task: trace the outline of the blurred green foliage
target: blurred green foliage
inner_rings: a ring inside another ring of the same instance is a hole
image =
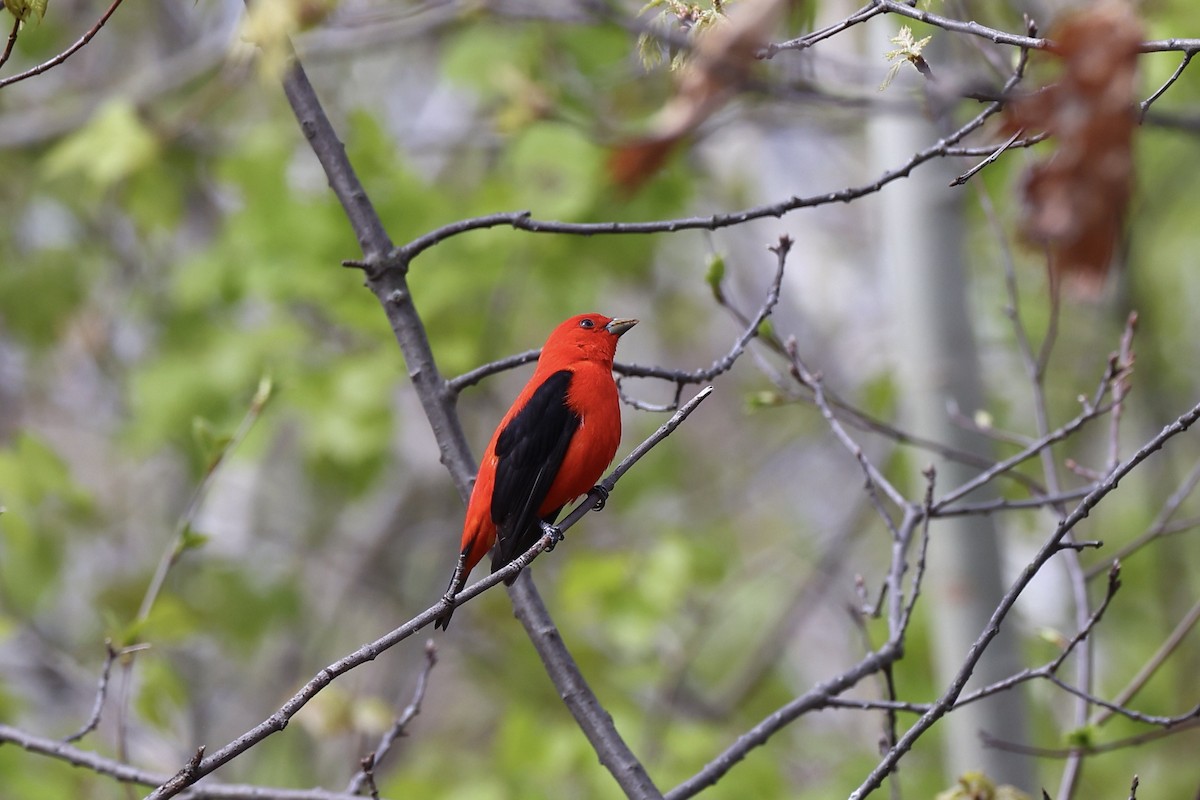
[[[104,723],[82,746],[116,753],[116,703],[129,709],[136,763],[171,773],[202,743],[216,747],[264,718],[320,668],[433,603],[452,564],[461,514],[378,301],[340,261],[358,256],[356,241],[273,81],[221,79],[215,64],[199,79],[145,102],[132,90],[64,89],[63,106],[82,107],[81,92],[104,95],[80,123],[0,154],[0,355],[17,354],[0,396],[0,654],[22,661],[0,671],[0,720],[52,737],[76,730],[89,712],[105,639],[151,646],[118,662]],[[872,518],[795,642],[731,708],[717,704],[828,546],[847,510],[866,505],[855,463],[829,448],[821,418],[744,359],[710,403],[625,479],[604,514],[590,516],[536,572],[569,647],[622,732],[664,790],[691,775],[748,728],[883,639],[881,620],[851,621],[854,571],[875,588],[890,544]],[[436,159],[404,139],[383,79],[363,102],[360,53],[309,65],[362,182],[397,244],[471,215],[521,209],[565,221],[639,220],[712,212],[745,195],[747,176],[725,187],[683,153],[635,197],[619,195],[605,182],[606,145],[670,93],[670,77],[636,72],[635,35],[617,26],[504,21],[473,10],[428,34],[422,71],[402,76],[453,94],[470,134],[436,143]],[[740,328],[713,305],[724,298],[751,312],[775,262],[763,249],[781,225],[739,233],[609,237],[536,236],[498,228],[452,237],[414,262],[409,283],[444,375],[535,346],[565,313],[591,309],[640,315],[645,321],[622,348],[682,369],[706,365],[725,353]],[[560,701],[502,595],[493,591],[456,615],[421,714],[378,775],[384,796],[449,800],[615,798],[620,794]],[[1143,313],[1136,390],[1140,404],[1126,428],[1142,434],[1195,398],[1197,252],[1187,193],[1198,179],[1195,136],[1148,127],[1139,139],[1140,192],[1132,226],[1128,298]],[[344,679],[284,732],[220,772],[228,780],[341,787],[379,738],[378,709],[405,705],[423,657],[412,640]],[[704,798],[843,796],[875,764],[881,717],[829,710],[806,718],[748,756]],[[1111,693],[1146,660],[1200,587],[1182,536],[1125,564],[1125,588],[1106,619],[1100,690]],[[836,322],[804,317],[793,283],[766,334],[799,332],[861,408],[890,420],[899,406],[895,379],[854,336],[880,309],[849,299]],[[996,368],[990,412],[998,429],[1030,431],[1028,403],[1002,312],[994,231],[974,217],[982,340]],[[1067,419],[1099,376],[1122,314],[1068,307],[1049,387],[1053,413]],[[147,617],[138,610],[188,499],[247,409],[261,376],[272,375],[279,395],[221,473]],[[125,790],[107,778],[0,745],[0,796],[16,798],[125,798]],[[1194,734],[1088,764],[1080,796],[1106,796],[1134,770],[1157,781],[1154,797],[1194,790],[1194,779],[1169,765],[1195,745]],[[89,47],[150,72],[175,21],[150,13],[117,17]],[[1137,486],[1147,501],[1106,507],[1096,535],[1123,542],[1145,526],[1195,451],[1184,445]],[[1037,744],[1100,743],[1139,730],[1124,720],[1072,732],[1064,697],[1044,691],[1036,705]],[[499,376],[465,393],[459,405],[473,445],[480,447],[523,373]],[[939,694],[929,672],[930,630],[918,618],[895,676],[899,696],[923,703]],[[1169,663],[1137,699],[1151,714],[1177,711],[1200,661],[1194,648]],[[946,788],[933,732],[903,764],[907,795],[927,798]],[[18,58],[44,58],[75,36],[51,9],[44,23],[21,34]],[[1050,326],[1037,269],[1022,274],[1022,317],[1038,337]],[[979,176],[1011,228],[1015,168],[1003,160]],[[794,258],[805,281],[854,265],[819,263],[813,240],[800,240]],[[1191,6],[1160,2],[1151,23],[1158,36],[1179,35]],[[923,467],[924,453],[882,454],[886,472],[901,481]],[[629,411],[624,449],[662,420]],[[1161,103],[1185,108],[1197,100],[1195,82],[1180,81]],[[1175,55],[1147,57],[1147,87],[1169,76]],[[1045,518],[1012,522],[1014,539],[1045,534]],[[1054,646],[1028,633],[1032,663],[1052,659]],[[22,96],[0,112],[35,118],[35,103]],[[830,114],[827,135],[845,145],[847,118]],[[725,255],[740,234],[753,241],[755,257]],[[216,11],[202,4],[186,13],[198,31]],[[1094,456],[1105,444],[1085,440],[1072,455]],[[801,193],[830,190],[810,182],[797,164]],[[629,381],[630,393],[662,391],[648,381]],[[795,12],[811,24],[822,3]]]

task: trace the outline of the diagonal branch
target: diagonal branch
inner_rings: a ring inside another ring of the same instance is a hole
[[[0,55],[0,68],[6,63],[10,57],[21,29],[22,23],[20,17],[14,16],[14,23],[6,42],[3,52]]]
[[[878,672],[899,658],[902,650],[892,642],[871,653],[854,665],[778,709],[744,734],[697,773],[667,793],[664,800],[685,800],[714,784],[753,749],[763,744],[777,732],[805,713],[831,705],[836,697],[869,676]]]
[[[8,725],[0,724],[0,743],[13,744],[29,752],[53,758],[124,783],[148,786],[160,785],[168,780],[168,776],[134,767],[120,761],[78,748],[66,742],[33,735]],[[193,787],[180,795],[189,800],[362,800],[353,795],[317,789],[290,789],[251,785],[206,783],[200,787]]]
[[[374,786],[374,770],[390,750],[398,738],[404,736],[409,723],[418,715],[425,695],[429,677],[437,661],[437,647],[431,638],[426,642],[424,666],[419,673],[411,700],[381,738],[379,743],[361,762],[361,767],[351,780],[346,791],[350,794],[360,794],[364,787],[370,788]]]
[[[123,0],[114,0],[94,25],[69,47],[57,55],[25,71],[0,80],[0,89],[43,73],[55,67],[64,62],[70,57],[89,43],[115,12]],[[16,39],[16,28],[10,37],[10,43]]]
[[[1083,520],[1100,501],[1115,489],[1122,478],[1162,447],[1172,438],[1187,430],[1200,419],[1200,403],[1179,417],[1125,461],[1079,503],[1071,513],[1064,517],[1036,555],[1025,567],[1001,600],[992,615],[987,626],[972,646],[959,671],[946,691],[932,707],[915,722],[850,796],[850,800],[860,800],[879,787],[919,737],[952,708],[987,647],[999,632],[1000,626],[1019,596],[1049,559],[1062,550],[1060,543],[1079,522]]]

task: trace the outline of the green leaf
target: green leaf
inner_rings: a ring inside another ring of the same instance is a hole
[[[106,103],[84,127],[65,138],[47,154],[43,166],[49,178],[66,178],[81,174],[98,189],[105,189],[155,163],[160,154],[160,144],[157,137],[142,123],[134,106],[126,100],[113,100]]]
[[[575,128],[561,123],[542,123],[530,127],[514,143],[508,154],[509,179],[516,190],[517,206],[533,208],[538,216],[567,220],[582,218],[589,208],[601,183],[599,179],[602,162],[600,150]]]
[[[444,51],[441,64],[443,74],[449,79],[490,95],[499,94],[505,79],[519,74],[528,75],[540,57],[541,49],[537,32],[530,28],[521,29],[491,25],[480,25],[467,29],[455,38]]]
[[[3,493],[6,511],[0,518],[0,585],[4,590],[4,600],[23,611],[32,611],[45,599],[54,597],[59,586],[60,572],[69,534],[76,525],[89,521],[91,514],[91,499],[73,480],[68,467],[49,446],[28,433],[21,433],[8,448],[0,448],[0,489]]]
[[[780,392],[773,390],[761,390],[763,391],[751,392],[746,397],[746,407],[748,411],[755,411],[779,406],[785,404],[788,400]]]
[[[15,17],[23,23],[27,22],[32,17],[36,17],[37,22],[41,22],[47,9],[47,0],[4,0],[4,7]]]
[[[210,535],[201,533],[196,531],[188,523],[185,527],[180,537],[179,542],[176,548],[176,555],[180,555],[189,550],[202,548],[210,539]]]
[[[719,253],[710,253],[705,276],[705,280],[709,286],[715,299],[719,303],[724,303],[724,296],[722,284],[726,273],[726,262],[723,255]]]
[[[146,620],[140,625],[131,625],[123,645],[129,645],[141,640],[157,643],[182,641],[202,627],[200,614],[177,595],[166,592],[159,594]]]
[[[1073,747],[1089,749],[1095,746],[1096,742],[1095,740],[1096,728],[1091,725],[1085,725],[1069,731],[1065,734],[1065,740],[1069,747]]]
[[[5,333],[39,347],[54,344],[86,298],[88,281],[103,266],[93,254],[64,248],[43,251],[25,256],[8,258],[0,271],[0,316],[4,321]]]
[[[270,375],[265,375],[261,377],[251,404],[251,412],[255,414],[261,413],[263,409],[272,396],[273,388],[273,381]]]
[[[201,416],[195,416],[192,421],[192,436],[207,469],[212,469],[222,456],[232,438],[227,434],[217,433],[211,421]]]
[[[143,656],[140,660],[139,687],[135,705],[141,717],[153,725],[162,728],[169,727],[178,711],[185,707],[188,699],[187,683],[176,671],[169,661],[163,658]]]

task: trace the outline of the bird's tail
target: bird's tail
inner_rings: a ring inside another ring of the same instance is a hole
[[[461,553],[443,599],[452,602],[456,596],[462,589],[466,582],[470,571],[467,565],[467,561],[470,551],[470,547],[465,547]],[[451,604],[435,621],[435,629],[447,629],[456,607]]]

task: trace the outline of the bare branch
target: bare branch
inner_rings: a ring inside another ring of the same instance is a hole
[[[111,640],[105,640],[106,656],[98,683],[92,710],[89,719],[78,731],[63,739],[64,743],[72,743],[79,740],[96,729],[100,721],[107,694],[112,666],[116,659],[130,653],[150,648],[147,644],[135,645],[117,650],[112,647]]]
[[[14,15],[14,23],[6,42],[3,52],[0,56],[0,68],[6,63],[10,57],[22,25],[21,18]]]
[[[987,746],[1000,748],[1044,758],[1066,759],[1085,754],[1090,755],[1111,752],[1136,746],[1200,727],[1200,719],[1194,711],[1180,718],[1177,723],[1169,727],[1159,728],[1146,732],[1102,744],[1064,748],[1044,748],[997,740],[983,734],[982,739]]]
[[[759,56],[763,58],[770,58],[780,51],[789,50],[804,50],[849,28],[866,21],[888,10],[878,3],[872,2],[839,22],[797,38],[780,43],[768,45]]]
[[[927,485],[922,511],[921,538],[916,565],[911,582],[910,597],[897,624],[894,626],[893,640],[902,645],[914,612],[925,574],[930,536],[929,524],[931,517],[930,512],[937,473],[931,465],[925,472]]]
[[[620,363],[614,364],[614,371],[625,377],[656,378],[676,382],[675,398],[671,403],[651,409],[658,411],[671,411],[678,407],[679,399],[685,386],[707,382],[730,370],[745,351],[751,341],[760,335],[762,327],[778,303],[782,287],[787,258],[793,243],[789,236],[783,235],[769,250],[777,255],[777,267],[764,300],[754,317],[745,323],[746,327],[725,356],[713,362],[709,367],[688,371]],[[629,399],[622,394],[624,400],[632,405],[644,407],[636,401]]]
[[[988,104],[984,109],[956,130],[912,156],[903,164],[884,173],[872,183],[807,197],[793,197],[778,203],[758,206],[732,213],[654,221],[628,222],[571,223],[534,219],[529,211],[503,212],[450,223],[382,256],[367,259],[360,265],[372,267],[376,276],[383,270],[401,271],[422,252],[451,237],[470,231],[505,226],[528,232],[583,235],[616,234],[624,235],[675,232],[686,230],[715,230],[741,224],[754,219],[778,217],[798,209],[851,201],[877,192],[890,183],[906,176],[923,163],[946,156],[950,149],[979,128],[1001,108],[1002,104],[997,101]],[[1001,92],[1007,92],[1019,81],[1021,73],[1015,71]]]
[[[867,486],[881,516],[886,522],[894,537],[899,535],[895,523],[879,502],[874,491],[876,487],[880,488],[894,504],[902,508],[907,507],[907,502],[903,496],[867,458],[861,447],[845,430],[825,399],[823,384],[820,375],[810,372],[799,357],[795,339],[788,341],[787,350],[791,359],[794,377],[814,392],[814,400],[831,429],[842,444],[858,460],[867,480]]]
[[[354,795],[360,794],[364,786],[374,786],[373,771],[386,755],[399,737],[406,735],[407,726],[420,711],[430,674],[437,661],[437,647],[431,638],[425,644],[425,663],[418,676],[411,700],[384,735],[374,750],[362,759],[362,768],[347,785],[346,793]]]
[[[617,374],[625,377],[654,378],[676,383],[674,402],[661,406],[650,407],[621,393],[626,403],[640,409],[661,412],[671,412],[677,409],[684,386],[708,382],[730,370],[746,349],[750,342],[759,335],[762,326],[777,305],[781,292],[787,256],[792,245],[791,239],[785,236],[769,250],[777,255],[777,268],[763,303],[725,356],[716,360],[708,367],[689,371],[616,362],[613,369]],[[454,395],[492,375],[536,361],[540,355],[540,349],[530,350],[485,364],[446,382],[447,389]]]
[[[0,743],[11,743],[29,752],[53,758],[124,783],[148,786],[157,786],[167,781],[169,776],[136,768],[124,763],[73,746],[63,741],[36,736],[5,724],[0,724]],[[203,786],[193,787],[180,795],[189,800],[359,800],[353,795],[316,789],[290,789],[253,785],[225,784],[207,781]]]
[[[1140,113],[1139,122],[1144,122],[1148,111],[1151,105],[1158,99],[1179,79],[1196,54],[1197,50],[1186,50],[1180,64],[1169,78],[1149,97],[1140,103],[1139,109]]]
[[[1107,411],[1107,407],[1088,407],[1073,419],[1059,428],[1043,436],[1027,447],[1016,454],[996,463],[991,467],[969,481],[952,490],[933,504],[932,511],[937,514],[941,514],[947,506],[993,480],[998,475],[1012,469],[1027,460],[1041,453],[1049,446],[1068,437],[1092,420]]]
[[[1024,131],[1019,129],[998,147],[994,149],[984,160],[980,162],[970,169],[953,179],[949,184],[950,187],[955,187],[963,185],[972,177],[986,167],[998,160],[1000,156],[1014,145]]]
[[[1082,700],[1086,706],[1097,705],[1103,708],[1110,715],[1117,714],[1133,720],[1157,726],[1169,728],[1194,719],[1200,719],[1200,703],[1180,715],[1173,716],[1151,715],[1145,714],[1099,697],[1066,683],[1053,674],[1046,678],[1063,690]]]
[[[860,800],[880,785],[902,757],[923,733],[951,709],[987,647],[999,632],[1001,624],[1024,589],[1050,558],[1059,551],[1058,544],[1105,497],[1115,489],[1121,479],[1171,439],[1191,427],[1200,417],[1200,403],[1175,420],[1118,467],[1105,481],[1092,490],[1071,513],[1061,520],[1056,529],[1036,555],[1026,566],[995,609],[987,626],[975,642],[950,686],[922,717],[917,720],[850,796],[851,800]]]
[[[113,0],[113,2],[94,25],[75,42],[65,50],[52,58],[25,71],[0,80],[0,89],[43,73],[57,66],[88,44],[91,40],[101,29],[121,4],[122,0]],[[15,29],[9,41],[15,39]]]
[[[541,354],[541,349],[533,349],[482,365],[447,381],[446,385],[448,390],[457,396],[465,388],[472,386],[493,375],[537,361]]]
[[[636,800],[662,800],[663,796],[651,780],[640,762],[617,733],[613,720],[591,691],[570,652],[557,641],[559,634],[540,602],[514,602],[515,613],[526,629],[553,682],[601,762],[613,776],[627,797]],[[536,587],[527,573],[521,575],[510,590],[515,595],[537,594]]]
[[[1090,721],[1092,725],[1101,725],[1114,713],[1120,713],[1126,716],[1131,716],[1122,707],[1139,691],[1178,647],[1200,620],[1200,601],[1198,601],[1175,627],[1164,642],[1132,679],[1116,696],[1111,707],[1102,703],[1106,709],[1094,715]]]
[[[1189,473],[1163,505],[1155,519],[1141,536],[1120,548],[1111,558],[1122,562],[1154,540],[1171,532],[1171,521],[1181,505],[1200,484],[1200,461],[1198,461]],[[1086,577],[1090,580],[1105,572],[1107,568],[1107,563],[1100,563],[1087,570]]]
[[[1064,503],[1081,499],[1092,489],[1091,485],[1076,489],[1063,491],[1057,494],[1038,496],[1021,500],[1011,500],[1004,498],[976,503],[959,503],[948,509],[935,509],[931,511],[932,516],[940,518],[944,517],[995,513],[1000,511],[1017,510],[1025,510],[1059,506]]]
[[[737,739],[734,743],[693,776],[665,794],[665,800],[685,800],[714,784],[753,749],[763,744],[775,734],[807,712],[826,707],[838,695],[895,661],[900,656],[900,649],[889,643],[828,681],[819,684],[774,712]]]
[[[1028,50],[1044,50],[1050,43],[1048,39],[1012,34],[985,26],[973,21],[962,21],[930,13],[894,0],[876,0],[877,4],[889,12],[908,17],[948,31],[967,34],[987,39],[995,43],[1009,45]]]
[[[260,417],[271,395],[272,384],[269,378],[263,377],[240,423],[228,440],[221,445],[218,451],[210,456],[203,478],[193,491],[187,505],[177,522],[169,543],[162,555],[140,604],[134,624],[144,623],[148,618],[170,571],[190,545],[188,539],[192,524],[201,508],[222,466],[247,436]]]

